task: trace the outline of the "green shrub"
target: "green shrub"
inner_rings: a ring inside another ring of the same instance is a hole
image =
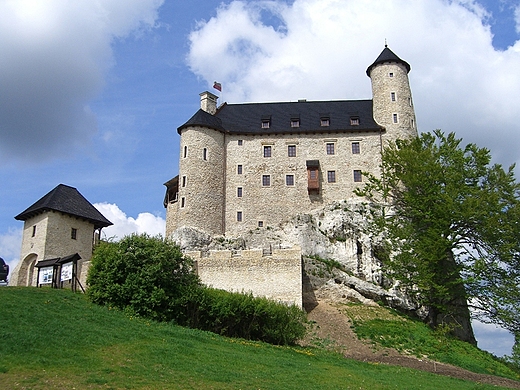
[[[159,236],[135,235],[125,237],[120,242],[102,242],[96,249],[93,256],[87,279],[89,287],[87,291],[88,298],[95,303],[125,310],[147,318],[161,321],[170,320],[173,314],[172,302],[184,295],[186,290],[196,288],[200,284],[198,278],[192,271],[192,261],[183,255],[177,246]]]
[[[184,308],[174,320],[178,324],[212,332],[229,337],[237,337],[254,340],[259,340],[279,345],[292,344],[306,334],[306,315],[304,311],[295,305],[287,305],[270,300],[266,298],[255,297],[251,294],[234,293],[207,287],[201,287],[183,296],[178,302],[177,306]]]

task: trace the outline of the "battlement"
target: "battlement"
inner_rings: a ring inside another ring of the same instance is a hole
[[[273,249],[271,254],[265,254],[262,249],[243,250],[239,251],[223,250],[215,250],[209,251],[209,255],[198,251],[191,251],[184,253],[196,262],[196,271],[203,283],[212,287],[229,291],[251,293],[255,296],[261,296],[286,303],[302,306],[302,271],[301,250],[300,246],[287,249]]]

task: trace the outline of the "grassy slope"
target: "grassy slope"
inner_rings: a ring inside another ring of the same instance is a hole
[[[0,388],[5,389],[23,388],[30,389],[68,388],[83,389],[91,388],[166,389],[350,389],[439,389],[485,389],[493,387],[458,380],[403,368],[357,362],[323,350],[281,347],[276,347],[266,344],[226,338],[212,334],[165,324],[160,324],[129,317],[120,312],[89,304],[83,295],[73,294],[69,291],[31,288],[1,287],[0,295]]]

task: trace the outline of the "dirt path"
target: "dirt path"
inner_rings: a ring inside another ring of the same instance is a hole
[[[314,323],[313,329],[308,336],[301,344],[306,345],[315,345],[321,343],[342,353],[345,357],[368,362],[375,362],[406,367],[471,381],[516,389],[520,389],[520,382],[493,376],[474,373],[461,368],[442,363],[435,362],[427,359],[419,359],[415,357],[400,354],[395,350],[385,348],[375,349],[368,343],[358,339],[351,327],[351,322],[347,315],[332,303],[325,300],[320,300],[317,305],[308,314],[308,319]]]

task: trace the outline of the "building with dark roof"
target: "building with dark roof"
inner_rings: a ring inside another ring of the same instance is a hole
[[[185,123],[178,127],[180,146],[179,175],[164,184],[167,188],[164,204],[167,209],[167,237],[181,227],[189,227],[212,235],[239,236],[241,232],[277,225],[297,214],[320,208],[334,201],[355,199],[354,190],[363,184],[363,171],[379,175],[382,149],[386,142],[417,135],[415,116],[408,76],[411,66],[386,47],[366,71],[372,82],[372,99],[359,100],[305,101],[266,103],[223,104],[217,107],[217,96],[209,92],[201,93],[201,108]]]
[[[24,225],[20,260],[13,273],[10,281],[11,285],[33,286],[45,284],[37,280],[37,274],[36,270],[46,266],[45,261],[67,258],[74,255],[77,262],[76,277],[84,284],[86,277],[86,272],[91,255],[102,228],[112,225],[77,189],[61,183],[14,218],[24,222]],[[56,281],[57,275],[54,275],[51,279]]]

